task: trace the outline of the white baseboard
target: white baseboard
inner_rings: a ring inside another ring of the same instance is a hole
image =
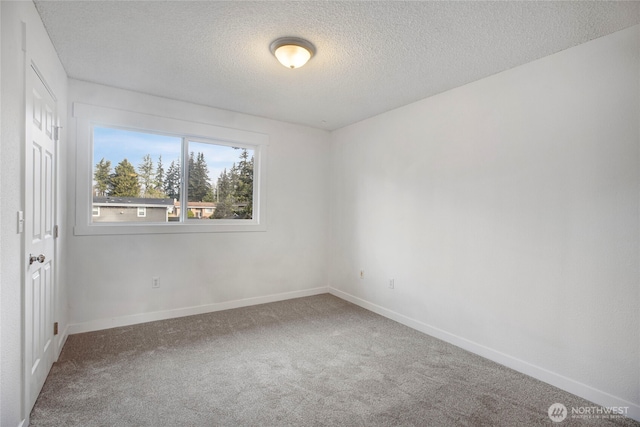
[[[320,287],[299,291],[295,291],[237,300],[191,307],[124,316],[93,320],[88,322],[70,324],[65,331],[69,335],[143,323],[201,314],[237,308],[315,295],[321,294],[330,292],[327,287]]]
[[[370,302],[329,286],[329,293],[333,295],[402,324],[476,354],[578,396],[604,407],[627,407],[626,416],[640,422],[640,405],[628,401],[543,368],[461,337]]]

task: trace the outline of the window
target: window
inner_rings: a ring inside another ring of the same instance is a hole
[[[196,123],[74,103],[74,116],[78,122],[77,149],[78,159],[88,159],[87,165],[79,163],[76,190],[76,234],[129,234],[234,231],[262,231],[266,229],[266,205],[263,195],[267,139],[266,135]]]

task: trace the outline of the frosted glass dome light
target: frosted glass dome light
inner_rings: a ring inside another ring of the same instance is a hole
[[[284,37],[273,41],[270,46],[270,50],[282,65],[288,68],[293,69],[301,67],[306,64],[311,57],[315,54],[315,47],[309,42],[303,39],[291,37]]]

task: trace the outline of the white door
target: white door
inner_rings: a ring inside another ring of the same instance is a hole
[[[26,121],[25,216],[24,228],[26,260],[25,289],[25,397],[29,412],[33,406],[54,361],[53,337],[54,327],[54,249],[55,177],[56,143],[58,118],[55,100],[45,84],[33,67],[27,69],[26,104]]]

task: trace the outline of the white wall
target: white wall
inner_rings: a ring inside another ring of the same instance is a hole
[[[74,220],[73,215],[69,215],[67,225],[69,244],[69,286],[70,316],[74,325],[69,331],[75,332],[151,320],[327,291],[328,186],[329,132],[141,94],[74,80],[69,81],[69,101],[133,111],[268,134],[267,195],[268,226],[265,232],[98,236],[71,236]],[[75,186],[75,168],[68,168],[70,203],[74,202]],[[69,164],[75,164],[75,138],[70,137]],[[161,289],[151,289],[151,276],[160,276]]]
[[[605,405],[630,406],[631,415],[640,420],[639,205],[640,30],[637,26],[335,131],[332,136],[330,285],[338,295]],[[395,290],[387,289],[389,278],[395,278]]]
[[[22,236],[17,233],[17,212],[24,209],[23,191],[24,171],[24,148],[25,112],[24,99],[25,53],[23,49],[22,22],[26,23],[27,57],[32,58],[46,77],[59,102],[62,125],[66,127],[66,76],[32,2],[4,2],[0,3],[2,23],[1,28],[1,88],[0,203],[1,216],[0,221],[0,270],[1,277],[0,290],[1,294],[0,325],[1,348],[0,355],[0,426],[17,427],[25,418],[21,400],[23,392],[22,373],[22,309],[23,269]],[[67,323],[66,310],[66,273],[63,266],[59,261],[57,270],[56,319],[63,329]],[[61,200],[66,200],[66,183],[61,175],[58,182]],[[56,250],[60,261],[66,248],[64,239],[58,239]],[[58,351],[62,342],[63,335],[58,335],[53,343]],[[66,216],[66,206],[58,206],[58,217]],[[62,158],[59,164],[61,171],[66,167],[66,159]],[[64,145],[65,139],[63,131],[60,144]]]

